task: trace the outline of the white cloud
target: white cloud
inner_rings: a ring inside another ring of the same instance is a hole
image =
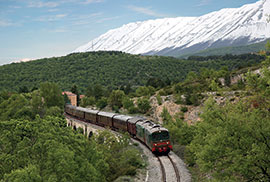
[[[36,21],[46,22],[51,21],[57,21],[62,19],[68,15],[66,14],[56,14],[58,15],[54,15],[42,16],[36,19]]]
[[[88,4],[95,3],[100,3],[105,1],[103,0],[85,0],[80,3],[84,4]]]
[[[56,8],[51,8],[53,9],[48,9],[48,12],[56,12],[60,10]]]
[[[73,21],[73,25],[85,25],[89,24],[93,22],[93,20],[95,20],[104,13],[100,12],[96,12],[98,13],[94,13],[86,15],[72,16],[74,17],[69,18],[69,20]]]
[[[13,9],[19,9],[23,7],[20,6],[8,6]]]
[[[103,18],[96,21],[98,23],[104,23],[102,22],[113,20],[121,18],[119,17],[121,16],[117,16],[113,17]]]
[[[42,7],[54,8],[60,5],[59,4],[58,2],[54,2],[50,1],[49,2],[37,1],[31,1],[28,3],[28,7],[33,8],[44,8]]]
[[[15,23],[8,20],[2,19],[0,19],[0,27],[5,27],[16,26],[21,25],[19,23]]]
[[[155,17],[165,17],[168,15],[160,14],[152,10],[151,9],[151,8],[140,7],[131,5],[127,7],[129,8],[129,9],[136,12],[147,15]]]
[[[50,30],[51,33],[62,33],[67,32],[69,31],[65,28],[58,28],[56,29]]]

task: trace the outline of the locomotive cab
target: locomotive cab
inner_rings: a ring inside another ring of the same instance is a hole
[[[170,138],[169,133],[167,130],[159,130],[151,134],[152,142],[152,152],[157,153],[162,153],[167,154],[172,150],[172,146],[170,142]]]

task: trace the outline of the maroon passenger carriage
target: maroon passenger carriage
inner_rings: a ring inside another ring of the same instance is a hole
[[[141,117],[135,117],[108,112],[101,111],[88,109],[80,107],[76,107],[71,105],[66,105],[65,111],[69,116],[75,117],[81,120],[105,127],[108,127],[115,130],[126,131],[132,136],[137,138],[147,146],[148,146],[150,150],[154,153],[163,154],[168,154],[172,150],[172,146],[170,142],[170,138],[169,133],[167,129],[153,122]]]

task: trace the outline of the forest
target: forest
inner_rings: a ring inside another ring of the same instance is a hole
[[[11,94],[5,91],[0,93],[0,182],[15,182],[19,181],[36,182],[46,181],[53,182],[90,181],[92,182],[113,181],[121,176],[132,176],[136,174],[136,169],[143,168],[145,165],[137,148],[130,144],[129,137],[124,134],[120,137],[117,137],[106,130],[98,133],[89,138],[83,135],[81,129],[75,130],[66,126],[66,121],[63,116],[64,98],[57,84],[53,83],[45,82],[41,84],[39,89],[29,93],[15,93]]]
[[[119,52],[94,52],[96,53],[72,54],[66,57],[46,59],[23,63],[2,66],[4,73],[0,73],[6,75],[12,70],[17,73],[16,80],[22,82],[11,82],[6,78],[1,77],[1,81],[8,83],[13,86],[7,87],[1,85],[0,98],[0,181],[62,181],[113,181],[123,175],[134,176],[137,170],[146,166],[137,148],[129,144],[129,137],[124,134],[121,138],[117,139],[107,131],[99,133],[90,138],[85,137],[80,130],[75,131],[66,126],[65,120],[62,115],[64,104],[69,102],[66,96],[62,96],[62,89],[69,90],[78,95],[84,93],[85,97],[78,100],[81,106],[108,110],[125,114],[135,114],[151,116],[151,98],[155,97],[159,105],[163,103],[162,96],[173,96],[181,108],[176,115],[170,115],[165,107],[161,115],[164,127],[168,128],[175,153],[184,159],[191,172],[193,181],[233,181],[237,182],[256,181],[270,181],[270,175],[270,116],[269,112],[270,102],[270,62],[269,51],[262,55],[249,54],[236,56],[228,55],[223,56],[195,57],[183,60],[167,57],[131,55]],[[189,125],[185,122],[183,118],[189,106],[202,106],[201,122]],[[230,99],[223,105],[219,105],[213,96],[206,96],[207,91],[221,96],[231,91],[236,93],[240,100]],[[77,76],[85,79],[83,72],[90,74],[103,74],[94,81],[85,83],[77,80]],[[243,74],[244,79],[235,84],[230,83],[231,76],[237,73]],[[251,72],[255,68],[261,68],[261,75]],[[189,71],[180,77],[172,77],[183,71]],[[122,80],[130,78],[130,83],[123,85]],[[150,77],[144,78],[139,73],[143,72]],[[73,70],[71,76],[67,73],[67,69]],[[46,74],[46,70],[51,70],[53,74]],[[125,75],[122,79],[116,76]],[[79,60],[86,64],[78,64]],[[106,73],[106,68],[112,72]],[[136,70],[128,75],[130,70]],[[137,87],[132,87],[135,82]],[[112,81],[107,84],[108,79]]]
[[[244,81],[240,80],[237,84],[232,85],[228,80],[226,85],[219,85],[214,75],[225,78],[227,74],[225,70],[221,70],[213,74],[204,74],[209,72],[192,73],[185,81],[174,86],[174,92],[181,95],[186,94],[186,97],[191,91],[191,97],[187,97],[185,104],[202,105],[202,112],[200,115],[200,122],[190,125],[183,121],[183,113],[187,112],[187,107],[181,108],[181,112],[175,116],[171,116],[166,108],[163,109],[162,116],[165,125],[169,130],[171,135],[171,139],[174,144],[175,152],[185,160],[192,174],[193,181],[197,182],[206,181],[228,181],[232,182],[261,181],[266,182],[270,180],[270,115],[269,111],[270,105],[270,84],[270,72],[269,68],[270,64],[270,57],[268,53],[267,59],[260,64],[261,74],[254,73],[250,70],[244,74]],[[215,97],[219,95],[226,99],[225,94],[235,90],[235,96],[224,103],[219,105]],[[216,93],[212,96],[204,98],[203,92],[207,92]]]
[[[29,91],[36,89],[40,83],[47,81],[57,83],[62,90],[68,90],[75,84],[80,89],[81,93],[85,92],[87,87],[99,84],[110,90],[117,89],[124,86],[131,86],[134,88],[145,85],[151,79],[158,79],[168,83],[177,83],[184,80],[187,74],[191,71],[198,72],[201,68],[205,68],[217,70],[223,66],[227,66],[229,70],[233,70],[260,63],[264,58],[263,56],[250,54],[245,56],[245,58],[239,58],[239,56],[227,56],[225,60],[223,57],[216,56],[215,59],[209,59],[202,61],[195,59],[182,60],[170,57],[133,55],[120,52],[111,51],[111,52],[100,51],[98,52],[76,53],[61,57],[48,58],[22,63],[16,63],[0,66],[0,90],[14,91],[17,92],[23,88]]]
[[[265,41],[253,44],[242,46],[227,47],[215,48],[206,49],[201,51],[189,54],[178,56],[181,58],[186,58],[192,56],[203,56],[203,57],[215,55],[224,55],[228,54],[237,55],[245,54],[254,53],[258,52],[264,49],[267,42],[267,40]]]

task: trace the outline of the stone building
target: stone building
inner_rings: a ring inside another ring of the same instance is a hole
[[[72,92],[65,91],[61,93],[63,94],[62,95],[66,94],[68,97],[70,101],[71,105],[76,106],[77,106],[77,95],[72,93]]]

